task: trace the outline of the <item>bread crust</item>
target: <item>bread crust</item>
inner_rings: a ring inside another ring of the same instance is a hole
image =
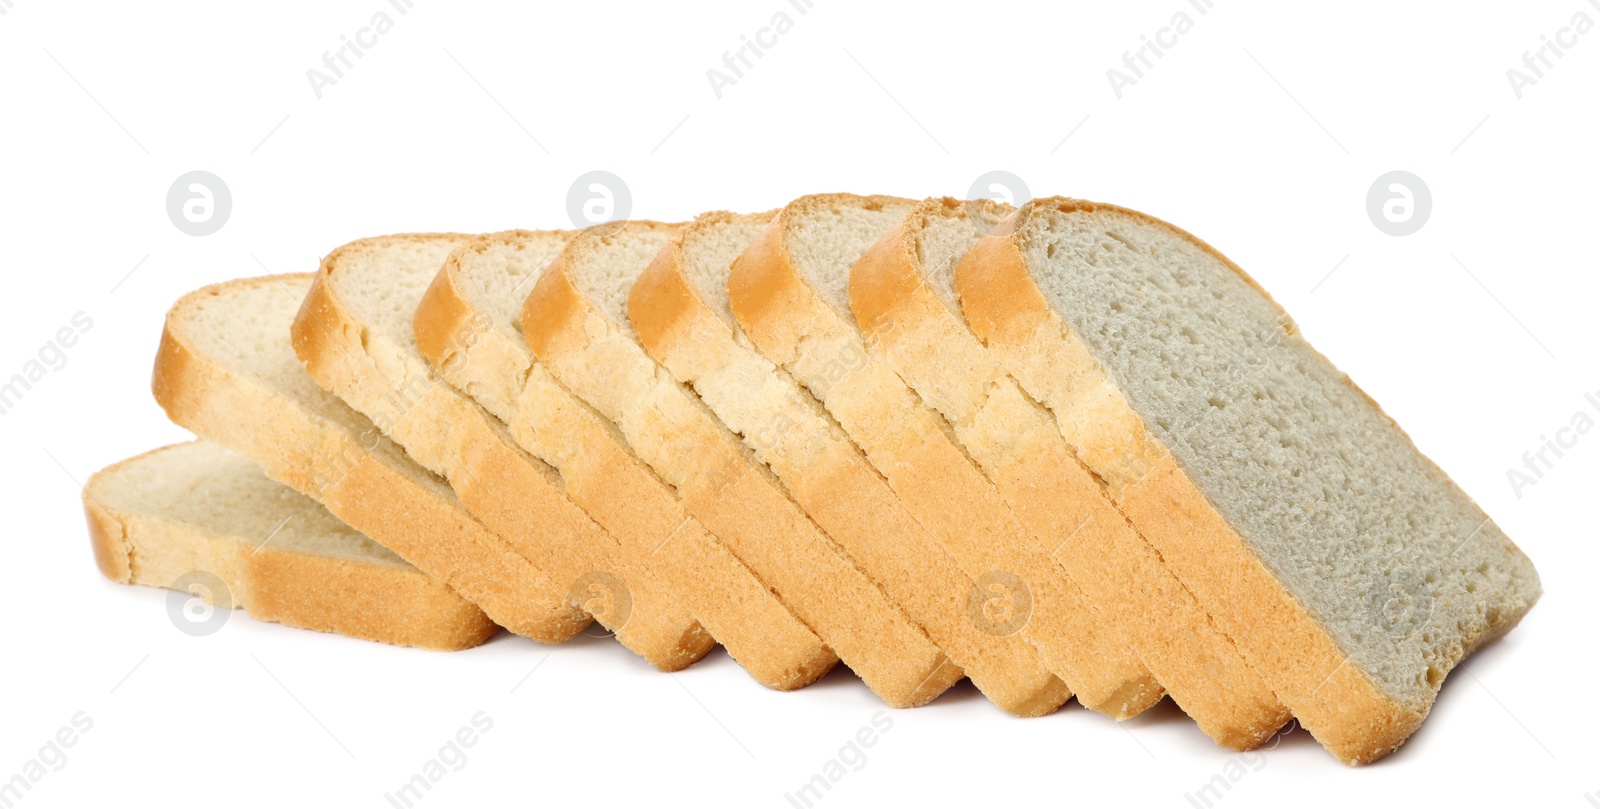
[[[463,258],[472,252],[550,234],[515,231],[483,236],[453,252],[422,299],[413,321],[418,345],[428,362],[454,384],[498,389],[486,398],[500,398],[515,439],[533,453],[554,452],[544,459],[559,469],[568,495],[612,535],[649,559],[662,580],[676,584],[676,593],[718,642],[758,681],[777,690],[792,690],[814,682],[837,664],[838,658],[715,537],[685,511],[670,488],[653,475],[599,416],[546,377],[549,372],[533,363],[523,338],[514,334],[514,346],[469,300],[458,276]],[[449,370],[463,373],[452,380]]]
[[[686,384],[694,385],[702,400],[769,465],[794,498],[852,559],[906,610],[997,706],[1017,716],[1038,716],[1054,711],[1072,695],[1068,687],[1039,662],[1037,650],[1016,634],[996,635],[984,631],[968,616],[964,600],[974,584],[920,526],[858,450],[802,393],[793,381],[739,342],[727,323],[700,298],[685,270],[684,242],[704,231],[738,218],[722,212],[704,215],[677,233],[635,283],[629,298],[629,319],[647,351]]]
[[[97,555],[122,560],[123,564],[101,570],[114,582],[168,588],[174,583],[169,570],[147,570],[129,562],[137,559],[136,546],[202,560],[202,569],[220,577],[229,591],[231,605],[260,620],[380,642],[443,651],[462,650],[480,645],[499,629],[482,611],[446,586],[412,567],[359,561],[252,545],[248,538],[218,535],[156,513],[128,510],[111,505],[100,486],[105,479],[146,460],[186,445],[159,448],[116,463],[90,477],[82,495],[91,539]],[[206,552],[184,553],[184,549],[206,547]]]
[[[523,306],[522,323],[529,347],[562,381],[626,432],[649,437],[650,447],[629,439],[658,474],[678,491],[690,513],[721,538],[889,705],[906,708],[929,702],[961,677],[961,672],[880,591],[833,549],[824,535],[783,492],[767,472],[742,452],[737,440],[676,383],[658,376],[663,373],[630,336],[592,307],[575,285],[570,266],[605,237],[589,232],[577,237],[539,280]],[[630,223],[628,227],[667,229],[658,223]],[[587,377],[594,369],[603,369],[605,379]]]
[[[516,446],[479,406],[435,377],[427,363],[400,350],[385,352],[351,308],[340,299],[337,277],[344,257],[384,250],[396,243],[460,244],[470,237],[450,235],[407,235],[359,240],[334,251],[324,260],[291,331],[297,352],[314,380],[375,420],[417,460],[443,473],[467,510],[543,574],[518,583],[526,592],[546,587],[545,598],[573,600],[574,606],[585,606],[624,645],[663,671],[679,671],[703,657],[714,644],[710,636],[645,567],[625,558],[616,541],[567,498],[554,471]]]
[[[1062,543],[1048,555],[1084,590],[1105,622],[1122,630],[1177,703],[1219,744],[1243,751],[1258,746],[1289,719],[1289,713],[1195,599],[1113,505],[1061,437],[1047,411],[1028,398],[928,284],[914,238],[932,217],[957,215],[967,203],[947,198],[923,202],[853,267],[850,282],[851,306],[874,354],[894,366],[913,388],[937,384],[936,395],[960,404],[942,404],[929,395],[923,398],[936,408],[961,407],[962,413],[944,413],[950,419],[971,419],[957,435],[1037,541]]]
[[[261,382],[192,347],[183,336],[186,311],[209,297],[236,291],[283,294],[267,286],[307,283],[310,275],[285,275],[235,280],[206,287],[181,298],[169,312],[154,367],[151,386],[155,397],[172,421],[204,438],[228,447],[259,463],[268,476],[323,503],[333,514],[477,604],[499,624],[516,633],[545,642],[565,641],[588,622],[585,616],[565,603],[537,600],[512,584],[528,564],[469,516],[457,500],[441,488],[430,488],[419,470],[408,469],[402,456],[387,447],[376,428],[360,434],[324,420]]]
[[[811,206],[838,204],[868,207],[909,202],[895,198],[837,194],[800,198],[779,213],[765,232],[734,262],[729,288],[732,313],[763,355],[794,373],[841,423],[901,497],[974,579],[1001,574],[1021,579],[1034,603],[1032,616],[1021,630],[1039,649],[1047,665],[1070,686],[1084,706],[1123,720],[1159,702],[1164,690],[1112,627],[1101,626],[1074,583],[1060,575],[1040,575],[1045,564],[1022,550],[1028,536],[994,490],[955,444],[942,419],[922,405],[892,370],[867,354],[859,332],[829,307],[809,285],[794,263],[786,240],[792,221]]]
[[[1068,442],[1079,447],[1097,443],[1129,459],[1107,481],[1109,494],[1158,551],[1301,722],[1331,752],[1348,764],[1366,763],[1390,753],[1417,729],[1424,716],[1389,697],[1348,659],[1210,503],[1164,447],[1150,434],[1108,374],[1049,304],[1032,279],[1013,237],[1018,223],[1031,208],[1026,207],[989,232],[958,266],[955,283],[970,325],[1034,396],[1054,409]],[[1112,206],[1055,198],[1031,203],[1058,206],[1064,212],[1101,209],[1116,211],[1174,231],[1219,259],[1271,301],[1247,275],[1211,247],[1183,231],[1145,215]],[[1099,435],[1086,435],[1096,424],[1124,425],[1126,439],[1099,428]],[[1065,413],[1062,403],[1075,399],[1080,403]]]

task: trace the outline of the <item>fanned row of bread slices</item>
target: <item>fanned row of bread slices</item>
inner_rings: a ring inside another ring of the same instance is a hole
[[[153,393],[170,418],[202,439],[127,460],[97,474],[84,491],[96,560],[110,579],[172,588],[196,570],[220,579],[227,604],[285,624],[432,649],[467,649],[502,628],[544,643],[562,643],[596,620],[658,669],[681,670],[719,643],[762,685],[803,688],[842,661],[891,707],[922,706],[965,677],[1008,714],[1044,716],[1075,696],[1084,707],[1123,720],[1170,696],[1219,745],[1249,750],[1294,718],[1344,763],[1366,763],[1393,751],[1420,725],[1450,669],[1517,623],[1541,593],[1533,564],[1361,391],[1304,340],[1284,312],[1238,267],[1188,233],[1132,210],[1057,197],[1023,204],[828,194],[759,215],[708,213],[688,223],[616,222],[580,231],[402,235],[360,240],[331,252],[316,273],[235,280],[189,293],[169,311],[154,370]]]

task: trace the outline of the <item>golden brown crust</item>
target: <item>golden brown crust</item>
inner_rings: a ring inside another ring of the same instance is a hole
[[[380,642],[445,651],[465,649],[480,645],[499,629],[480,609],[415,568],[288,551],[270,547],[254,548],[246,538],[216,536],[157,514],[129,512],[110,506],[100,494],[100,481],[124,468],[174,447],[164,447],[118,462],[91,477],[84,489],[84,506],[97,555],[104,549],[127,561],[135,545],[183,555],[182,547],[204,543],[215,547],[230,560],[223,562],[210,552],[196,555],[212,563],[206,570],[223,578],[233,604],[257,619]],[[114,575],[102,569],[112,581],[168,588],[172,583],[159,573],[125,565]]]
[[[497,622],[516,633],[551,643],[571,637],[574,623],[581,629],[583,616],[565,605],[540,602],[510,585],[516,565],[508,548],[469,516],[455,499],[423,487],[415,476],[375,450],[381,440],[375,428],[359,435],[325,421],[253,378],[193,348],[183,337],[185,312],[198,301],[227,291],[250,290],[287,281],[303,284],[309,275],[241,279],[204,288],[179,299],[168,315],[152,378],[153,394],[173,422],[240,453],[262,465],[268,476],[322,502],[334,515],[483,607]]]
[[[413,440],[437,443],[418,459],[444,455],[444,474],[467,510],[527,561],[518,588],[556,604],[577,598],[627,647],[661,670],[678,671],[703,657],[714,644],[710,636],[648,570],[623,557],[615,540],[565,497],[558,479],[546,466],[517,448],[482,408],[436,379],[424,366],[398,382],[383,371],[363,333],[367,327],[339,297],[336,275],[343,269],[343,256],[362,251],[381,250],[397,242],[461,244],[463,236],[402,236],[358,241],[333,252],[318,273],[292,330],[298,352],[315,380],[361,409],[376,406],[375,419],[394,408],[386,403],[395,395],[408,398],[405,417],[396,419],[389,432],[412,452],[420,452]],[[385,403],[375,406],[365,392],[378,392]],[[421,420],[423,436],[408,427]]]
[[[852,309],[876,353],[898,368],[911,384],[918,371],[935,368],[946,381],[944,395],[960,398],[972,423],[960,438],[1026,527],[1041,542],[1065,541],[1050,555],[1091,598],[1098,612],[1126,635],[1177,703],[1219,744],[1241,750],[1258,746],[1289,719],[1288,711],[1208,618],[1205,612],[1119,512],[1071,452],[1046,414],[1023,395],[1010,378],[989,379],[998,369],[961,320],[928,285],[916,253],[916,235],[941,208],[957,210],[967,204],[949,198],[925,202],[903,220],[853,267],[849,286]]]
[[[802,359],[800,345],[809,344],[812,352],[836,352],[823,378],[810,386],[883,472],[887,465],[874,455],[882,448],[889,453],[888,471],[917,469],[918,473],[888,475],[901,500],[916,508],[919,520],[931,528],[973,578],[1014,570],[1018,565],[1013,540],[1027,535],[994,491],[953,443],[942,420],[921,405],[891,370],[865,355],[859,333],[841,320],[801,276],[784,241],[792,220],[808,207],[838,203],[868,206],[905,202],[896,198],[825,195],[803,198],[784,209],[753,244],[734,263],[729,283],[731,309],[745,332],[767,357],[785,368]],[[1120,719],[1136,715],[1159,701],[1164,692],[1151,673],[1110,628],[1100,626],[1076,586],[1061,576],[1024,576],[1034,603],[1034,616],[1023,630],[1043,654],[1046,662],[1077,694],[1081,705]],[[840,397],[817,392],[819,384],[843,393]]]
[[[727,548],[687,513],[672,492],[637,459],[600,417],[546,379],[543,367],[522,369],[520,380],[488,381],[489,385],[508,385],[502,395],[525,403],[529,410],[513,413],[513,435],[526,431],[531,443],[543,442],[542,452],[553,452],[569,496],[616,537],[647,554],[662,576],[676,584],[679,595],[711,633],[760,682],[775,689],[790,690],[810,684],[837,664],[838,658],[777,599]],[[433,367],[463,371],[480,362],[493,373],[510,375],[503,356],[515,354],[519,349],[504,345],[485,315],[474,310],[457,279],[464,255],[499,245],[515,245],[539,234],[514,231],[484,236],[452,253],[419,306],[415,326],[422,349]],[[525,342],[518,338],[520,350],[526,353]],[[480,375],[471,384],[486,384]]]
[[[106,510],[99,507],[92,500],[86,487],[84,501],[84,510],[92,549],[97,566],[106,578],[116,583],[129,583],[132,579],[132,569],[130,557],[130,548],[123,525]]]
[[[729,213],[702,216],[677,234],[636,281],[629,297],[629,318],[646,349],[683,382],[696,385],[701,398],[730,425],[739,422],[743,408],[728,400],[761,401],[761,418],[781,420],[785,429],[761,430],[744,440],[766,461],[795,499],[852,560],[905,609],[998,707],[1017,716],[1037,716],[1054,711],[1072,695],[1064,683],[1039,664],[1037,651],[1019,635],[990,635],[974,623],[960,604],[973,584],[924,531],[845,436],[828,434],[823,417],[803,405],[799,390],[739,344],[723,319],[701,298],[685,271],[684,242],[734,217]],[[732,375],[744,381],[731,389],[705,377]]]
[[[961,672],[858,571],[832,549],[820,531],[782,491],[768,473],[740,452],[733,437],[675,386],[655,385],[655,364],[589,304],[572,280],[569,261],[596,246],[589,234],[577,238],[539,280],[523,307],[523,325],[530,348],[565,382],[578,382],[573,369],[588,369],[595,352],[605,353],[618,390],[652,397],[648,402],[631,400],[629,406],[646,409],[659,450],[693,458],[693,474],[682,474],[657,466],[657,472],[678,490],[687,508],[738,555],[890,706],[909,707],[927,703],[960,678]],[[602,402],[590,401],[604,413]],[[616,422],[625,416],[608,414]]]
[[[1091,414],[1064,413],[1050,395],[1035,394],[1053,408],[1067,431],[1077,431],[1075,424],[1136,424],[1125,441],[1099,436],[1131,459],[1126,480],[1114,481],[1108,493],[1157,550],[1302,723],[1327,748],[1346,763],[1367,763],[1395,749],[1419,726],[1423,716],[1397,703],[1347,660],[1334,643],[1251,550],[1145,428],[1105,372],[1060,319],[1032,279],[1013,236],[1018,222],[1032,207],[1026,207],[986,235],[958,266],[955,284],[973,332],[1000,354],[1025,386],[1053,385],[1077,391],[1096,390]],[[1054,199],[1034,201],[1033,205],[1060,205],[1062,210],[1125,209]],[[1166,226],[1153,218],[1128,212],[1146,221]]]

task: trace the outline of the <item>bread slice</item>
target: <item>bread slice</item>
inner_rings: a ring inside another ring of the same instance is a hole
[[[417,306],[413,324],[418,347],[438,374],[506,424],[518,445],[558,469],[568,496],[629,549],[647,560],[661,578],[676,585],[675,593],[720,644],[760,682],[785,691],[813,683],[839,660],[728,548],[685,511],[675,492],[634,456],[615,425],[566,390],[532,354],[518,327],[518,312],[533,283],[573,236],[571,231],[514,231],[479,237],[454,250]]]
[[[1528,558],[1354,384],[1305,341],[1286,314],[1237,266],[1192,236],[1154,218],[1113,206],[1055,198],[1032,201],[985,236],[957,266],[955,287],[971,325],[1030,393],[1053,410],[1065,439],[1277,694],[1322,744],[1348,764],[1367,762],[1391,752],[1419,727],[1444,677],[1465,655],[1514,626],[1541,593],[1538,577]]]
[[[418,234],[363,239],[334,250],[324,260],[291,330],[295,349],[313,379],[369,418],[421,465],[448,480],[466,509],[547,575],[554,599],[570,593],[627,647],[661,670],[678,671],[703,657],[715,642],[640,559],[627,553],[564,494],[561,478],[551,467],[516,446],[503,426],[480,406],[437,378],[417,348],[412,323],[417,304],[450,253],[470,237],[444,234]]]
[[[921,202],[852,268],[849,288],[851,307],[874,356],[883,360],[950,424],[955,435],[1034,537],[1059,537],[1059,547],[1046,551],[1086,593],[1099,614],[1122,629],[1173,699],[1217,742],[1238,749],[1255,748],[1290,718],[1287,710],[1142,537],[1127,522],[1064,441],[1049,411],[1027,396],[970,331],[962,317],[953,288],[954,266],[982,235],[1012,210],[1010,206],[945,198]]]
[[[894,706],[914,706],[933,699],[961,677],[961,672],[879,588],[851,562],[788,496],[766,468],[687,390],[643,351],[625,317],[626,296],[632,283],[667,242],[675,227],[647,221],[578,234],[538,281],[522,309],[522,324],[531,350],[559,380],[618,426],[637,454],[678,491],[689,511],[724,541],[884,700]]]
[[[589,616],[555,595],[544,575],[468,514],[446,484],[412,461],[371,422],[322,389],[307,375],[290,345],[289,328],[312,280],[309,274],[242,279],[205,287],[178,300],[168,314],[152,378],[154,397],[176,424],[260,463],[267,476],[321,502],[331,513],[480,606],[494,621],[516,633],[550,644],[569,639],[590,623]]]
[[[92,475],[83,491],[84,506],[97,563],[106,577],[115,582],[181,589],[183,578],[198,571],[220,579],[224,592],[202,591],[207,603],[224,608],[242,608],[255,619],[364,639],[439,650],[460,650],[480,645],[498,630],[481,609],[337,519],[315,501],[267,478],[258,465],[219,445],[198,441],[161,448],[117,463]]]
[[[1072,695],[1063,682],[1044,667],[1035,648],[1015,632],[996,632],[972,619],[967,598],[976,585],[915,519],[843,432],[797,384],[752,347],[726,309],[728,265],[762,232],[772,216],[712,213],[681,229],[635,282],[628,300],[629,319],[646,350],[681,382],[689,386],[786,486],[793,499],[906,611],[996,705],[1015,715],[1034,716],[1053,711]]]
[[[754,244],[734,261],[728,284],[731,312],[757,347],[809,390],[837,420],[921,522],[993,597],[1031,603],[1031,612],[1020,623],[1020,632],[1040,649],[1048,666],[1076,691],[1082,705],[1121,719],[1137,714],[1160,699],[1164,691],[1117,630],[1094,615],[1085,597],[1018,521],[990,483],[956,443],[941,416],[925,406],[886,364],[868,354],[850,311],[846,289],[852,264],[910,211],[915,203],[898,198],[836,194],[803,197],[784,208]]]

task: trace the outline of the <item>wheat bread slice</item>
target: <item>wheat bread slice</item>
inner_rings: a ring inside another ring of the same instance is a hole
[[[660,670],[678,671],[703,657],[713,645],[711,637],[639,560],[628,558],[615,540],[566,497],[560,477],[552,468],[518,447],[501,424],[474,402],[438,378],[417,349],[411,320],[421,297],[451,252],[471,237],[448,234],[408,234],[358,240],[333,251],[324,259],[291,330],[295,349],[313,379],[369,418],[417,462],[448,481],[467,510],[543,572],[555,590],[548,598],[570,594],[623,644]]]
[[[1138,714],[1161,699],[1163,690],[1117,629],[1095,616],[1085,597],[1036,544],[990,483],[956,443],[942,417],[924,405],[887,364],[869,355],[849,308],[846,291],[851,265],[915,206],[909,199],[832,194],[804,197],[783,208],[756,242],[734,261],[727,283],[731,312],[760,351],[804,385],[861,448],[914,515],[983,589],[985,608],[1017,610],[1017,616],[995,622],[1000,629],[1018,631],[1039,649],[1046,664],[1073,689],[1084,706],[1120,719]]]
[[[1098,613],[1121,629],[1174,700],[1218,743],[1240,750],[1258,746],[1290,718],[1287,710],[1194,598],[1112,503],[1061,436],[1049,411],[1027,396],[966,326],[953,290],[955,263],[1012,208],[987,201],[966,202],[947,198],[922,201],[852,268],[849,290],[852,310],[873,354],[890,365],[925,402],[943,415],[959,441],[1037,540],[1048,538],[1044,549],[1087,594]]]
[[[387,643],[448,651],[475,647],[499,629],[478,607],[332,516],[315,501],[267,477],[257,464],[216,444],[198,441],[164,447],[116,463],[90,476],[82,496],[95,558],[102,573],[112,581],[193,592],[215,608],[241,608],[258,620]]]
[[[1127,209],[1061,198],[1033,200],[987,234],[959,263],[954,283],[969,324],[1032,395],[1053,410],[1063,437],[1304,726],[1340,760],[1354,765],[1380,758],[1402,743],[1424,719],[1446,674],[1467,654],[1513,627],[1541,593],[1533,564],[1372,401],[1303,338],[1285,312],[1237,266],[1199,240],[1171,225]]]
[[[531,353],[518,325],[519,310],[534,282],[572,237],[572,231],[512,231],[478,237],[452,252],[417,307],[413,324],[418,347],[438,374],[502,421],[518,444],[557,469],[569,497],[622,543],[647,562],[735,660],[760,682],[775,689],[790,690],[812,683],[839,660],[725,545],[685,511],[675,492],[633,454],[617,427],[565,389]]]
[[[311,274],[242,279],[209,286],[181,298],[168,312],[152,378],[153,395],[172,421],[201,437],[239,452],[262,466],[267,476],[321,502],[332,514],[478,605],[497,623],[515,633],[546,643],[565,642],[589,624],[590,618],[564,598],[544,597],[553,591],[543,574],[469,515],[446,483],[416,464],[367,419],[318,386],[301,366],[290,343],[289,328],[311,284]]]
[[[939,645],[993,703],[1016,716],[1036,716],[1055,710],[1072,695],[1064,683],[1044,667],[1035,648],[1016,633],[1000,631],[973,619],[967,602],[975,584],[913,517],[848,437],[796,383],[751,346],[726,309],[728,265],[763,231],[772,215],[705,214],[676,233],[634,284],[628,299],[628,317],[645,349],[704,402],[784,484],[792,498]]]
[[[563,384],[616,424],[637,454],[678,491],[690,513],[725,542],[876,693],[891,706],[906,707],[927,703],[963,676],[960,669],[876,586],[784,492],[781,485],[697,397],[645,354],[625,316],[626,295],[632,283],[667,242],[676,226],[631,221],[624,226],[609,225],[577,235],[539,280],[524,304],[521,320],[530,349]]]

